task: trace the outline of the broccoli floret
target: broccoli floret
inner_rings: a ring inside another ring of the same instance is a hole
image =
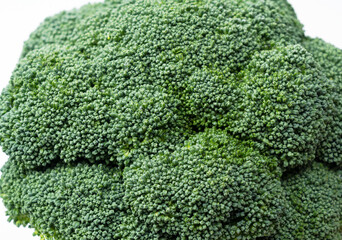
[[[321,163],[315,162],[312,166],[289,173],[283,176],[282,183],[286,197],[287,202],[285,214],[282,218],[281,226],[275,239],[283,240],[284,239],[322,239],[337,240],[342,238],[341,223],[342,201],[342,193],[341,189],[342,183],[342,170],[334,167],[325,166]]]
[[[285,0],[150,0],[107,0],[102,3],[94,4],[47,18],[24,44],[24,49],[8,85],[0,96],[0,145],[10,158],[2,169],[0,184],[0,196],[8,210],[9,219],[18,225],[29,225],[44,239],[214,239],[296,240],[301,239],[341,239],[342,206],[341,167],[342,97],[342,51],[320,40],[306,37],[293,9]]]
[[[170,154],[157,155],[149,159],[141,159],[124,170],[123,178],[126,191],[124,199],[130,208],[127,224],[127,239],[234,239],[238,238],[251,239],[266,236],[270,236],[276,232],[278,221],[278,215],[282,213],[283,197],[277,164],[277,160],[265,157],[251,147],[254,144],[241,142],[231,137],[225,132],[211,129],[192,137]]]
[[[255,55],[246,68],[243,80],[244,82],[241,88],[244,96],[241,105],[241,115],[236,122],[234,128],[235,132],[252,139],[258,142],[258,146],[261,151],[265,151],[269,154],[276,155],[282,163],[284,167],[300,165],[306,164],[315,158],[315,154],[325,132],[325,114],[327,110],[325,106],[333,104],[330,98],[331,87],[327,82],[325,75],[319,70],[318,65],[307,51],[299,45],[291,45],[289,46],[263,51]]]
[[[332,109],[331,107],[328,115],[330,119],[327,125],[328,130],[325,132],[327,133],[326,140],[321,143],[319,154],[321,160],[328,162],[336,163],[342,165],[342,92],[342,50],[338,49],[330,44],[326,43],[320,39],[316,39],[306,38],[303,44],[313,56],[321,68],[321,70],[329,80],[333,82],[333,88],[332,97],[334,104]]]
[[[7,208],[9,209],[7,213],[14,222],[19,225],[24,225],[29,224],[35,227],[35,233],[45,239],[61,239],[65,240],[84,239],[102,239],[106,240],[119,239],[121,218],[124,216],[124,206],[122,200],[124,193],[121,170],[98,164],[79,163],[71,165],[59,164],[46,168],[42,171],[38,170],[28,174],[18,171],[15,166],[8,162],[3,169],[3,176],[0,184],[1,192],[6,193],[2,197]]]

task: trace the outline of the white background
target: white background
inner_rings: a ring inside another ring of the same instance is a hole
[[[101,0],[10,0],[3,0],[0,4],[0,90],[5,87],[17,62],[21,52],[23,43],[28,38],[30,33],[35,30],[45,17],[52,15],[61,11],[79,7],[89,2],[101,2]],[[342,0],[288,0],[293,6],[300,20],[303,24],[307,35],[314,37],[319,37],[328,42],[342,49]],[[39,237],[32,237],[33,229],[23,228],[18,229],[13,223],[8,223],[5,214],[5,208],[0,200],[0,240],[22,240],[39,239]],[[0,168],[8,158],[0,151]]]

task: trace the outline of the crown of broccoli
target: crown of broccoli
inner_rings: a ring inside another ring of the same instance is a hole
[[[135,0],[109,1],[94,4],[47,18],[24,44],[22,55],[9,83],[0,96],[0,145],[9,158],[2,170],[0,182],[0,196],[8,210],[9,219],[20,225],[30,225],[42,239],[76,240],[153,239],[174,239],[233,240],[237,239],[274,240],[301,239],[342,240],[342,51],[321,40],[306,37],[292,7],[284,0]]]

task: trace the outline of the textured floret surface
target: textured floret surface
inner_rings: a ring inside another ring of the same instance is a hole
[[[0,195],[7,209],[8,218],[18,225],[30,225],[42,239],[74,240],[153,239],[233,240],[237,239],[274,240],[296,239],[341,240],[342,234],[342,51],[320,39],[306,37],[293,9],[285,0],[124,0],[120,1],[108,0],[102,3],[92,4],[47,18],[25,43],[21,56],[8,85],[0,94],[0,145],[9,158],[2,170],[0,182]]]

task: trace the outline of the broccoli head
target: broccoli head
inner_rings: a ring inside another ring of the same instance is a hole
[[[2,170],[0,181],[0,195],[7,209],[8,218],[18,225],[30,225],[42,239],[74,240],[153,239],[253,240],[342,239],[342,51],[320,39],[306,37],[293,9],[285,0],[150,0],[107,0],[102,3],[89,4],[79,9],[61,13],[46,19],[25,43],[21,56],[8,85],[0,94],[0,145],[9,158]]]

